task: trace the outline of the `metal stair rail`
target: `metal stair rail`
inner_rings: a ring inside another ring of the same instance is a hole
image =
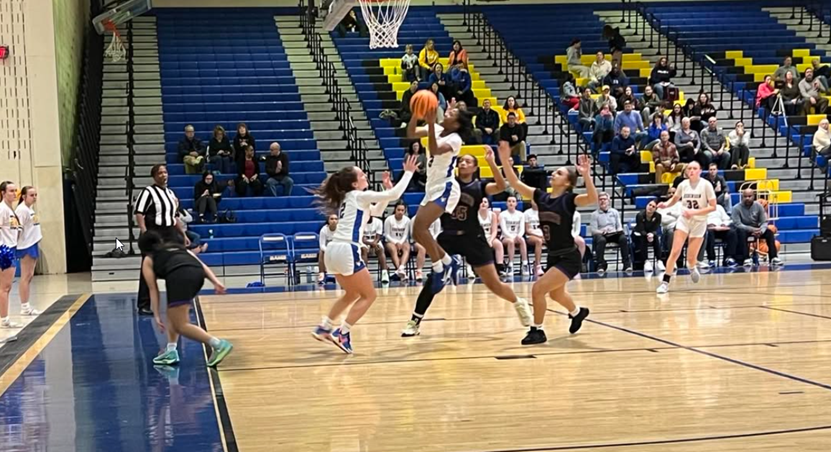
[[[797,19],[797,9],[799,22],[798,25],[808,25],[808,32],[815,31],[815,26],[818,33],[816,38],[820,39],[827,35],[828,37],[828,44],[831,44],[831,23],[825,22],[824,18],[831,14],[831,5],[827,1],[810,0],[806,2],[797,2],[792,7],[791,20]],[[823,30],[827,28],[827,32]]]
[[[135,118],[134,87],[135,81],[133,59],[134,55],[133,22],[128,20],[127,25],[127,46],[126,64],[128,77],[127,92],[128,120],[126,124],[127,148],[128,163],[125,169],[125,193],[127,197],[126,213],[128,228],[128,255],[135,255],[134,243],[138,240],[134,233],[135,222],[133,213],[134,207],[134,199],[133,195],[135,187],[134,181],[135,177]]]

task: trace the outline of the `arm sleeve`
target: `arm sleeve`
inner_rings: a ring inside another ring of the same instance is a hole
[[[413,172],[406,171],[397,184],[390,190],[380,192],[372,191],[366,191],[359,194],[358,199],[361,204],[385,203],[382,212],[386,209],[386,204],[393,200],[400,198],[406,189],[413,175]]]

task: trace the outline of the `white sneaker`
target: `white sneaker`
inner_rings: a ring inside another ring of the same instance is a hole
[[[0,321],[0,329],[15,329],[22,328],[23,325],[14,322],[9,319],[9,320],[4,321]]]
[[[744,260],[743,265],[745,267],[752,267],[753,263],[753,260],[749,258]]]
[[[649,261],[649,260],[645,262],[644,267],[644,273],[653,273],[653,266],[652,261]]]
[[[23,316],[37,316],[41,314],[41,311],[38,310],[31,307],[25,309],[21,308],[20,314]]]
[[[404,337],[411,337],[416,336],[420,334],[419,328],[419,324],[414,320],[410,320],[402,331],[401,336]]]
[[[628,274],[632,274],[634,270],[633,271],[633,267],[630,265],[626,267],[624,271]]]
[[[387,284],[390,282],[390,278],[388,270],[384,269],[381,273],[381,279],[382,283]]]
[[[531,306],[527,300],[522,298],[518,298],[514,305],[516,311],[521,322],[523,326],[527,327],[533,325],[533,318]]]
[[[401,281],[407,280],[407,275],[406,271],[402,268],[400,268],[396,271]]]
[[[668,293],[669,289],[669,284],[665,282],[662,282],[656,290],[657,294],[664,294]]]
[[[528,276],[530,275],[529,266],[528,264],[522,264],[521,267],[521,275],[524,276]]]
[[[606,270],[603,268],[599,268],[597,269],[597,273],[599,276],[603,276],[605,274]]]
[[[325,273],[321,272],[320,272],[318,276],[318,284],[321,285],[325,284],[325,280],[326,278]]]
[[[415,273],[415,277],[417,282],[422,282],[424,278],[421,270],[417,270]]]
[[[770,265],[774,266],[778,266],[783,264],[782,260],[778,257],[775,257],[777,258],[773,258],[770,262]]]
[[[536,276],[539,277],[543,276],[544,274],[544,270],[543,270],[541,265],[537,265],[536,268]]]
[[[708,270],[710,269],[710,265],[705,261],[702,261],[697,263],[696,268],[702,270]]]
[[[472,267],[468,264],[466,264],[466,273],[468,280],[475,279],[475,274]]]
[[[700,274],[698,268],[694,267],[694,268],[690,270],[690,277],[693,283],[698,283],[700,279]]]
[[[507,267],[506,276],[506,277],[513,278],[515,275],[515,270],[512,264]]]

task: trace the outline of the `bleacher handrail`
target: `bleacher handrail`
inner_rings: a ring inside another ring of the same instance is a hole
[[[128,116],[126,127],[126,136],[128,164],[125,170],[125,194],[127,198],[126,213],[128,228],[128,255],[135,255],[134,243],[137,241],[134,232],[135,223],[133,213],[133,199],[135,172],[135,101],[134,96],[135,78],[133,61],[134,53],[134,47],[133,22],[128,20],[127,25],[127,46],[126,66],[128,77],[126,93],[127,98]]]

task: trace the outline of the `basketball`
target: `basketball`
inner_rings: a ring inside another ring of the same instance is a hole
[[[438,100],[435,94],[428,90],[420,90],[415,93],[411,99],[410,106],[413,117],[418,118],[425,118],[430,112],[434,112],[438,106]]]

